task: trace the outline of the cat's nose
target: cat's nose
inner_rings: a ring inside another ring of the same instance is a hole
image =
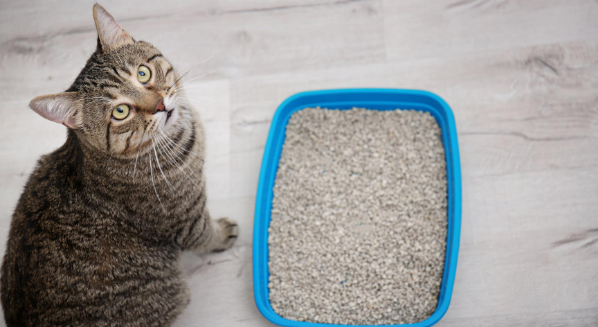
[[[156,104],[155,106],[154,113],[157,113],[161,111],[165,111],[165,107],[163,102],[163,98],[160,98]]]

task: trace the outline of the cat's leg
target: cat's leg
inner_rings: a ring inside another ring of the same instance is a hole
[[[227,218],[221,218],[216,220],[209,219],[208,229],[203,232],[209,234],[209,237],[206,237],[206,241],[202,244],[192,250],[197,253],[216,252],[224,251],[232,247],[238,236],[238,227],[236,222]]]
[[[234,243],[238,235],[238,227],[236,222],[227,218],[222,218],[215,220],[211,219],[208,209],[204,207],[200,215],[191,220],[187,226],[177,233],[176,240],[184,250],[191,250],[197,253],[203,253],[215,251],[223,251],[229,249]]]

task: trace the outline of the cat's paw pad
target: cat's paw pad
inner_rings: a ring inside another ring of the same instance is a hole
[[[222,244],[214,250],[216,252],[223,251],[232,247],[238,236],[238,226],[236,221],[226,218],[221,218],[216,221],[220,228]]]

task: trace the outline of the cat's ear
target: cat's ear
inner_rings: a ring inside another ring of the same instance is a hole
[[[81,102],[78,101],[76,92],[65,92],[61,93],[39,96],[30,101],[29,106],[37,113],[43,117],[51,121],[62,124],[72,129],[76,129],[82,126],[80,117],[81,113]]]
[[[103,51],[108,52],[129,44],[133,44],[135,41],[116,21],[102,6],[96,3],[93,8],[93,13],[98,35],[99,41]]]

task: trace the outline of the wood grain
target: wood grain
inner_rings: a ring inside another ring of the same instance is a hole
[[[251,259],[253,212],[261,158],[273,112],[286,97],[304,90],[352,87],[379,87],[423,89],[437,93],[451,105],[457,120],[463,179],[463,222],[458,271],[451,307],[438,326],[598,326],[598,76],[598,2],[587,0],[433,0],[429,1],[351,0],[291,0],[130,2],[112,0],[101,2],[134,37],[152,42],[182,71],[206,60],[190,74],[185,85],[206,126],[208,203],[214,217],[227,216],[240,222],[240,238],[232,251],[199,257],[186,253],[181,261],[193,294],[191,303],[175,326],[271,326],[254,307]],[[94,49],[96,36],[91,13],[92,1],[43,1],[23,2],[0,0],[0,163],[0,250],[3,254],[11,216],[23,186],[40,155],[59,147],[65,139],[64,127],[45,121],[26,107],[34,96],[66,90]]]

